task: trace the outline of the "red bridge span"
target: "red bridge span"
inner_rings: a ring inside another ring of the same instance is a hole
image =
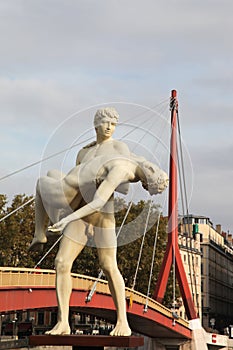
[[[25,310],[48,309],[57,307],[55,284],[55,271],[42,269],[38,270],[26,268],[14,268],[0,267],[0,313],[3,314],[20,310]],[[173,338],[183,340],[192,338],[189,322],[181,318],[174,320],[172,311],[154,300],[136,291],[126,288],[127,312],[128,318],[132,331],[138,333],[155,338]],[[113,301],[109,290],[107,281],[103,280],[98,280],[95,292],[91,300],[87,303],[86,298],[93,285],[97,279],[88,276],[76,274],[72,274],[73,286],[73,291],[71,296],[70,305],[71,311],[81,312],[97,316],[105,319],[111,322],[115,322],[116,313]],[[147,304],[147,311],[144,310]],[[128,301],[133,299],[133,303]]]

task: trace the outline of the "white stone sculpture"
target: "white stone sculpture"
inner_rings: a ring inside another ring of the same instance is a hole
[[[72,291],[71,270],[74,261],[86,244],[88,239],[88,234],[91,230],[98,251],[99,263],[107,278],[117,313],[117,323],[111,334],[115,336],[127,336],[131,334],[126,315],[125,294],[125,285],[117,265],[116,256],[117,243],[115,231],[114,205],[113,201],[114,191],[127,192],[129,183],[140,181],[145,189],[152,195],[163,192],[168,184],[167,174],[150,162],[129,152],[127,145],[111,138],[119,116],[114,108],[107,108],[97,111],[94,122],[97,137],[95,142],[82,149],[78,155],[76,165],[66,176],[57,171],[50,171],[47,176],[38,179],[35,204],[36,212],[35,218],[36,222],[35,234],[30,247],[31,249],[47,241],[46,232],[46,225],[48,214],[54,224],[49,227],[49,231],[58,232],[63,231],[63,235],[55,262],[56,270],[56,287],[58,303],[58,322],[48,334],[70,334],[70,327],[68,321],[70,295]],[[61,209],[69,208],[69,214],[56,222]]]

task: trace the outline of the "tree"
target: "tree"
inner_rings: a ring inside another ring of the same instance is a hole
[[[34,230],[34,202],[31,202],[11,215],[6,218],[1,226],[1,237],[0,260],[1,266],[24,267],[33,267],[35,263],[36,256],[32,257],[28,252],[28,247],[32,238]],[[32,198],[32,196],[20,195],[16,195],[13,199],[10,206],[6,207],[7,200],[5,196],[5,203],[1,210],[1,216],[3,217],[24,204]]]
[[[136,279],[135,290],[147,295],[154,245],[155,237],[157,228],[158,212],[160,210],[156,205],[152,205],[148,227],[152,227],[146,232],[142,252],[141,249],[146,220],[150,202],[141,201],[136,204],[133,204],[127,219],[126,218],[126,223],[132,221],[137,217],[141,216],[135,227],[135,236],[138,236],[139,238],[127,245],[118,248],[118,265],[124,277],[125,281],[127,287],[132,288],[135,279]],[[161,215],[159,222],[155,254],[155,258],[153,265],[149,295],[152,296],[154,291],[160,269],[162,264],[164,253],[166,249],[167,239],[167,228],[168,218]],[[173,296],[172,270],[171,271],[164,299],[164,305],[171,307]],[[120,225],[125,215],[127,209],[125,202],[125,207],[116,214],[118,225]],[[141,250],[141,254],[139,268],[136,276],[136,268]],[[176,297],[180,296],[180,293],[176,284]],[[142,212],[144,215],[139,216]],[[119,204],[123,207],[122,203]]]
[[[158,213],[158,208],[153,204],[149,220],[149,227],[152,227],[146,232],[137,276],[135,276],[135,270],[137,265],[142,243],[146,220],[147,210],[144,211],[144,215],[142,215],[135,228],[136,231],[139,238],[126,246],[118,247],[118,264],[124,276],[126,285],[131,288],[134,280],[136,277],[136,282],[135,289],[145,294],[147,293],[148,284],[152,260],[153,249],[156,232]],[[161,216],[159,226],[157,239],[155,260],[154,262],[152,278],[151,289],[150,293],[153,293],[153,291],[162,259],[166,237],[166,226],[167,222],[166,219]],[[129,217],[126,222],[132,221],[134,218],[138,217],[145,207],[149,210],[149,202],[140,201],[132,206]]]

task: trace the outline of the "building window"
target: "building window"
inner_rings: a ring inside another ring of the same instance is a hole
[[[38,312],[38,325],[43,325],[44,323],[44,312]]]
[[[54,326],[57,322],[57,312],[51,312],[51,325]]]
[[[191,217],[184,217],[183,220],[183,224],[192,224],[193,221]]]

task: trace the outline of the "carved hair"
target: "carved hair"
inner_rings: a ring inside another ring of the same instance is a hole
[[[160,192],[161,192],[161,185],[163,188],[163,186],[167,187],[168,181],[167,174],[162,170],[154,164],[146,160],[147,161],[143,161],[140,165],[146,177],[146,182],[142,181],[142,184],[143,188],[150,192],[152,194],[156,194]]]
[[[118,113],[114,107],[107,107],[97,110],[97,111],[94,118],[94,126],[97,127],[101,124],[103,119],[109,120],[110,121],[116,124],[117,124],[119,118],[119,114]]]

